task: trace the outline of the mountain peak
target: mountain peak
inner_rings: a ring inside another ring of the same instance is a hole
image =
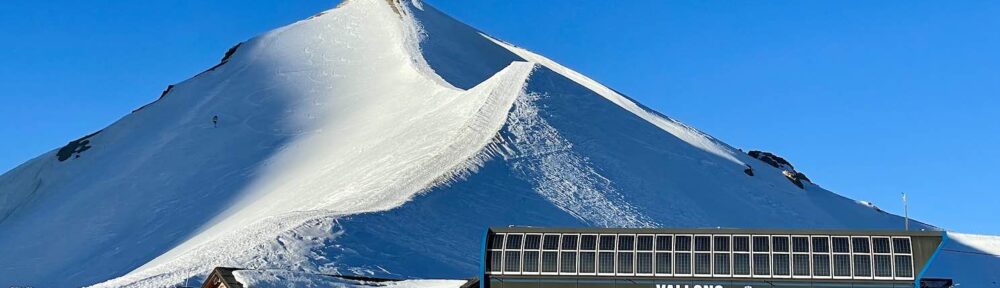
[[[64,162],[55,149],[0,176],[0,249],[0,259],[40,259],[4,267],[0,283],[29,283],[36,286],[168,286],[203,277],[216,266],[404,277],[464,277],[475,273],[475,255],[483,227],[502,225],[637,227],[657,226],[879,228],[902,227],[901,217],[873,210],[814,185],[798,188],[778,170],[704,133],[651,110],[589,78],[544,57],[493,38],[419,1],[350,0],[317,16],[266,33],[242,43],[216,67],[168,88],[160,99],[80,141]],[[744,173],[748,163],[755,164],[753,176]]]

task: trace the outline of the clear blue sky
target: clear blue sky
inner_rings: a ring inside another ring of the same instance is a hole
[[[771,150],[787,158],[820,185],[852,198],[872,201],[887,211],[902,213],[899,194],[906,191],[911,197],[911,215],[936,225],[964,232],[1000,234],[1000,171],[1000,1],[729,1],[429,0],[434,6],[488,33],[547,56],[592,77],[657,110],[705,131],[739,148]],[[301,0],[297,1],[40,1],[7,0],[0,12],[0,168],[4,172],[29,159],[103,127],[158,96],[166,85],[179,82],[216,63],[225,51],[235,43],[334,6],[336,1]]]

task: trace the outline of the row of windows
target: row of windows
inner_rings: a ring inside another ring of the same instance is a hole
[[[510,234],[504,243],[505,234],[494,234],[490,249],[512,248],[521,249],[523,240],[523,250],[575,250],[592,251],[596,250],[641,251],[692,251],[692,240],[694,241],[693,251],[740,252],[748,252],[752,238],[753,247],[752,252],[760,252],[831,253],[884,253],[911,254],[910,240],[906,237],[831,236],[773,236],[689,235],[627,235],[525,234]]]
[[[662,275],[687,276],[732,276],[787,278],[902,279],[909,280],[913,278],[913,259],[909,237],[757,235],[664,235],[564,234],[493,234],[488,244],[488,268],[491,273],[508,274]]]

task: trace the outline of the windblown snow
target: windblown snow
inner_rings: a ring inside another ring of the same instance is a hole
[[[95,133],[31,160],[0,176],[0,284],[36,286],[163,287],[201,282],[216,265],[252,269],[237,274],[253,287],[269,287],[282,279],[341,286],[339,280],[308,279],[301,275],[344,274],[410,279],[461,279],[476,274],[480,238],[485,227],[506,225],[634,227],[730,227],[891,229],[902,227],[902,219],[807,183],[800,190],[776,169],[712,137],[651,110],[597,82],[541,56],[483,34],[416,0],[350,0],[331,10],[241,43],[217,66],[168,89],[161,98]],[[403,282],[398,287],[457,286],[461,281]],[[918,229],[937,229],[918,222]]]

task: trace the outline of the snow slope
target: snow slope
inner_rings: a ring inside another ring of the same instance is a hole
[[[956,287],[983,287],[993,288],[1000,287],[1000,236],[991,236],[948,232],[947,239],[935,257],[934,263],[929,267],[923,275],[928,278],[951,278],[955,280]]]
[[[364,288],[382,287],[383,288],[456,288],[466,283],[464,280],[412,280],[377,282],[348,280],[320,274],[313,274],[307,273],[276,270],[240,270],[234,272],[234,278],[246,287],[262,288],[299,287],[342,287],[347,288],[351,287]]]
[[[93,135],[61,150],[70,157],[60,161],[58,148],[0,175],[0,283],[38,286],[161,287],[199,281],[216,265],[293,273],[352,274],[408,278],[463,278],[475,274],[481,233],[485,227],[502,225],[575,226],[783,227],[893,229],[903,226],[900,217],[864,206],[807,182],[802,190],[787,180],[781,171],[703,133],[649,109],[584,76],[543,57],[485,35],[416,0],[352,0],[319,15],[242,42],[222,64],[172,87],[164,96]],[[747,166],[754,168],[753,177],[743,172]],[[218,128],[210,119],[219,116]]]

